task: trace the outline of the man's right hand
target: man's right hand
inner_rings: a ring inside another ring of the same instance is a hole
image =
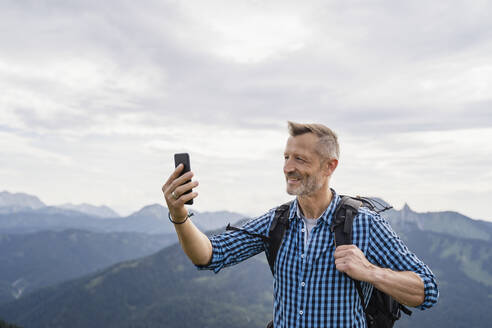
[[[199,193],[195,192],[185,194],[187,191],[198,186],[198,181],[191,181],[185,184],[184,183],[193,177],[193,172],[188,172],[179,177],[179,175],[184,168],[183,164],[179,164],[163,186],[162,190],[171,216],[174,222],[181,222],[185,220],[188,214],[187,210],[184,205],[188,201],[197,197]]]
[[[188,200],[196,198],[199,194],[196,192],[184,193],[198,185],[198,181],[185,182],[192,179],[193,175],[191,171],[179,176],[184,167],[181,163],[170,176],[162,188],[164,195],[172,220],[178,223],[186,221],[188,213],[184,205]],[[179,224],[175,226],[179,241],[185,253],[194,264],[199,265],[206,265],[211,261],[213,250],[212,245],[208,237],[204,234],[195,226],[190,219],[184,224]]]

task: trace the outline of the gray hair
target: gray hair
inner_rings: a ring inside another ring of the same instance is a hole
[[[307,133],[312,133],[318,136],[319,140],[316,149],[317,152],[323,160],[332,159],[339,159],[339,148],[338,139],[336,133],[329,128],[324,125],[320,124],[309,124],[297,123],[288,121],[288,126],[289,134],[294,137],[300,135]]]

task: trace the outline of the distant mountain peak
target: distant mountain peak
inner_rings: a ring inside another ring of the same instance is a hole
[[[403,212],[415,212],[409,207],[408,203],[405,202],[405,203],[402,209]]]
[[[112,209],[105,205],[97,206],[85,203],[79,204],[75,204],[67,203],[57,206],[62,208],[67,209],[78,211],[93,216],[104,218],[111,218],[120,217],[120,215]]]
[[[17,209],[27,209],[25,208],[34,209],[38,209],[46,206],[38,197],[24,193],[11,193],[7,191],[2,191],[0,194],[0,208],[9,208],[14,211]]]
[[[168,209],[165,207],[159,204],[155,203],[156,204],[147,205],[142,208],[138,211],[130,215],[130,217],[149,217],[157,219],[166,219],[167,217]]]

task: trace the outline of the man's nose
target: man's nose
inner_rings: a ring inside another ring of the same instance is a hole
[[[288,158],[286,161],[285,159],[284,168],[283,166],[284,173],[289,173],[294,171],[295,169],[290,160]]]

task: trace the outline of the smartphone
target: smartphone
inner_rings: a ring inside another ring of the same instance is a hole
[[[189,154],[187,153],[178,153],[174,155],[175,166],[176,168],[179,164],[183,164],[184,166],[183,170],[181,172],[180,176],[191,170]],[[193,203],[193,199],[188,200],[185,204],[190,205],[194,204]],[[186,194],[192,192],[192,188],[186,192],[183,194]],[[191,181],[192,180],[189,180],[184,183],[185,184]]]

